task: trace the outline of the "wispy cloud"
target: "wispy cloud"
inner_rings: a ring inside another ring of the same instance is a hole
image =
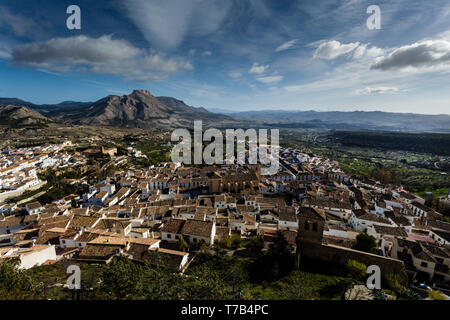
[[[400,90],[396,87],[365,87],[365,88],[357,90],[355,92],[356,95],[365,95],[378,94],[395,93],[399,91]]]
[[[137,0],[124,0],[123,5],[128,16],[138,28],[151,45],[167,49],[173,49],[180,45],[187,35],[194,36],[204,36],[212,33],[218,29],[224,20],[232,4],[230,1],[212,0],[171,0],[159,1]]]
[[[29,18],[25,16],[11,12],[8,8],[4,7],[0,7],[0,27],[9,27],[17,37],[18,36],[22,37],[29,32],[34,30],[37,26],[36,22]]]
[[[280,82],[285,77],[278,75],[274,76],[269,76],[259,77],[255,79],[258,81],[266,84],[270,84]]]
[[[230,77],[236,79],[242,77],[243,74],[242,71],[238,70],[232,70],[234,71],[230,71],[228,74]]]
[[[294,47],[298,40],[299,39],[295,39],[286,42],[282,44],[275,49],[276,52],[278,52],[290,49],[290,48]]]
[[[4,59],[8,59],[11,58],[11,49],[5,45],[4,45],[0,43],[0,58]]]

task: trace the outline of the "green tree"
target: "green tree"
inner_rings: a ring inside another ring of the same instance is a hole
[[[278,231],[276,236],[270,245],[267,253],[254,261],[249,267],[250,276],[254,282],[270,281],[274,281],[286,275],[295,268],[294,259],[290,252],[289,244],[281,232]]]
[[[101,291],[110,299],[128,299],[140,296],[142,291],[142,279],[143,273],[141,267],[126,257],[120,256],[114,258],[111,262],[104,267],[101,276]]]
[[[282,295],[284,299],[293,300],[310,300],[314,298],[314,294],[313,289],[303,274],[294,272],[293,272],[285,278],[289,280],[288,284],[282,287]],[[282,279],[279,283],[283,283]]]
[[[233,234],[231,238],[231,247],[234,249],[240,248],[242,243],[242,240],[239,234]]]
[[[183,285],[183,280],[179,274],[174,272],[171,268],[171,262],[169,257],[156,251],[150,253],[152,264],[146,263],[143,269],[143,276],[142,280],[143,286],[143,295],[145,299],[154,300],[165,300],[184,299],[186,295],[186,291]]]
[[[198,247],[200,252],[202,253],[206,253],[210,250],[210,246],[202,239],[202,240],[198,242]]]
[[[262,237],[263,236],[258,235],[256,236],[251,238],[248,244],[247,243],[247,247],[250,251],[258,253],[259,252],[264,248],[264,241]]]
[[[232,243],[231,238],[232,237],[228,236],[224,239],[223,243],[224,247],[229,249],[230,247],[231,249]]]
[[[240,299],[241,297],[241,292],[243,292],[244,286],[248,281],[248,277],[246,273],[242,270],[241,266],[237,263],[233,264],[232,264],[225,276],[224,280],[231,285],[231,292],[232,298]]]
[[[26,270],[22,270],[18,268],[19,264],[18,259],[8,259],[0,261],[0,300],[14,300],[33,299],[37,298],[37,294],[31,278]]]
[[[354,260],[349,259],[347,263],[347,268],[349,276],[350,277],[354,279],[359,281],[363,281],[366,277],[366,273],[367,267],[365,264],[355,260]]]
[[[194,268],[186,279],[184,285],[187,291],[187,299],[202,300],[212,300],[225,299],[229,298],[226,293],[226,287],[223,281],[223,277],[219,273],[218,271],[214,270],[203,264],[203,265]]]
[[[377,253],[377,243],[375,238],[365,233],[360,233],[356,238],[356,242],[353,246],[353,249],[366,252],[369,253]]]
[[[180,251],[186,251],[188,249],[188,245],[187,243],[181,235],[180,238],[178,240],[177,245],[177,249]]]

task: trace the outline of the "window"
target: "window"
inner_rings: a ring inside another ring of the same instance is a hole
[[[305,221],[304,225],[304,229],[307,230],[309,230],[309,222],[307,221]]]
[[[171,238],[171,234],[167,234],[167,238],[171,239],[169,238]]]
[[[421,267],[427,268],[428,264],[425,262],[421,262]]]
[[[314,223],[313,224],[312,230],[314,231],[318,231],[318,225],[316,222]]]

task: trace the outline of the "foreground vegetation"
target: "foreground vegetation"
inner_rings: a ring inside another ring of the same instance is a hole
[[[265,299],[287,299],[291,300],[316,299],[326,300],[343,299],[346,292],[355,285],[364,285],[367,276],[365,264],[350,260],[346,268],[338,271],[315,264],[307,264],[299,269],[295,268],[293,256],[289,254],[284,238],[279,234],[266,252],[252,241],[248,241],[247,250],[257,250],[259,254],[256,258],[246,258],[210,253],[206,250],[201,250],[187,270],[182,274],[172,272],[167,262],[160,260],[159,266],[152,266],[148,264],[135,262],[123,256],[117,256],[108,264],[93,264],[64,260],[52,265],[36,267],[29,270],[17,270],[17,261],[9,260],[0,263],[0,299],[110,299],[114,300],[133,299],[161,300],[184,299],[202,300],[207,299],[246,299],[250,300]],[[396,275],[390,275],[384,280],[379,299],[384,298],[388,295],[402,299],[415,298]],[[81,289],[76,292],[65,287],[68,277],[67,266],[77,264],[81,270]],[[318,273],[321,268],[327,271]]]

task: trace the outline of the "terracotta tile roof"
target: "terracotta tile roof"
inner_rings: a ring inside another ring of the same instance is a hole
[[[390,227],[386,226],[374,225],[375,231],[379,234],[385,235],[389,235],[394,236],[407,238],[408,236],[407,232],[402,228],[398,227]]]
[[[78,228],[86,227],[87,228],[91,228],[95,223],[95,222],[99,220],[99,218],[91,216],[85,215],[75,215],[72,220],[70,224],[71,227]]]
[[[21,224],[23,217],[17,216],[8,216],[10,217],[6,217],[4,221],[0,221],[0,227],[9,227],[19,225]]]
[[[181,232],[183,234],[204,237],[211,237],[213,225],[213,223],[209,221],[193,220],[187,220],[184,225]]]
[[[104,236],[102,235],[89,242],[89,244],[94,245],[108,245],[119,246],[123,247],[126,246],[130,239],[131,238],[118,237]]]
[[[97,223],[96,228],[99,229],[108,229],[106,230],[113,229],[122,229],[122,230],[128,227],[131,223],[128,219],[114,218],[103,218]]]
[[[186,221],[187,220],[175,219],[169,219],[171,220],[167,221],[161,229],[160,231],[174,234],[181,234],[181,231]]]
[[[42,205],[37,201],[30,203],[26,205],[27,209],[32,210],[37,209],[42,207]]]
[[[82,259],[93,260],[107,260],[113,256],[119,253],[122,247],[123,246],[117,245],[102,245],[88,244],[87,246],[82,249],[78,256],[78,258]]]

